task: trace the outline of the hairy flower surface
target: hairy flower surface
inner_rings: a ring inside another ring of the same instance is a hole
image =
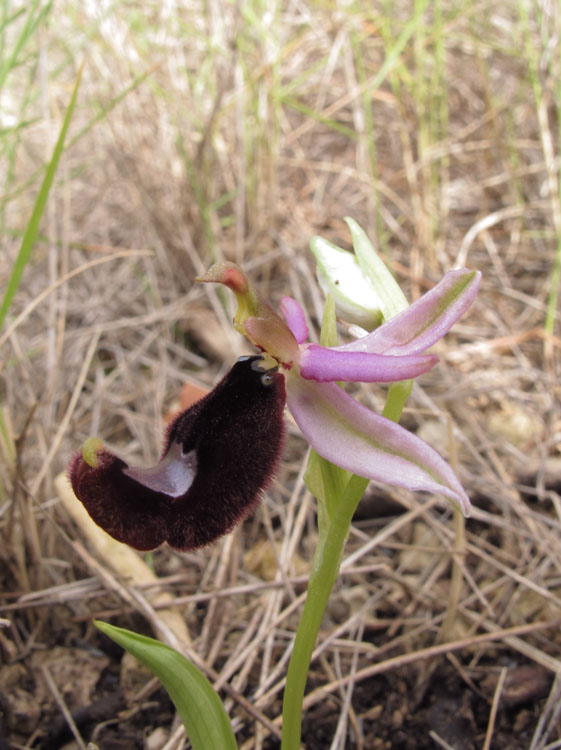
[[[201,280],[225,284],[236,294],[238,305],[235,327],[255,345],[275,359],[286,374],[287,404],[302,432],[317,453],[338,466],[364,477],[413,490],[422,490],[442,493],[469,514],[469,499],[456,476],[442,457],[422,440],[390,420],[376,414],[350,397],[335,381],[375,382],[393,382],[414,378],[432,368],[438,359],[425,351],[442,337],[471,305],[477,293],[480,281],[480,272],[463,269],[449,272],[431,291],[371,333],[350,343],[335,347],[325,347],[307,342],[308,332],[304,311],[294,299],[285,296],[280,305],[281,317],[252,288],[242,269],[231,263],[215,264]]]
[[[167,541],[171,547],[181,551],[191,550],[213,542],[250,514],[259,502],[261,492],[273,477],[281,452],[284,432],[285,378],[276,371],[276,365],[261,355],[241,358],[223,379],[208,395],[177,416],[169,427],[161,459],[154,467],[129,467],[123,460],[104,448],[99,440],[87,440],[82,452],[75,456],[69,468],[69,477],[74,491],[94,521],[116,539],[140,550],[150,550]]]

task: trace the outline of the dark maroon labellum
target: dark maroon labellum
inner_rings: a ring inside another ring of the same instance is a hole
[[[69,466],[69,477],[75,493],[95,522],[116,539],[140,550],[154,549],[165,541],[180,552],[195,549],[210,543],[228,532],[255,509],[260,499],[260,493],[270,482],[278,464],[284,435],[283,412],[286,398],[284,376],[273,369],[265,370],[263,355],[240,358],[223,380],[206,396],[177,417],[169,427],[162,457],[157,465],[150,468],[129,467],[124,461],[102,447],[97,453],[97,466],[91,467],[79,453]]]

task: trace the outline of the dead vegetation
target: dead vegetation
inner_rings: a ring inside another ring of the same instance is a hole
[[[302,481],[307,446],[291,423],[282,469],[253,519],[213,547],[180,556],[163,547],[146,561],[106,543],[73,510],[60,474],[85,438],[96,434],[131,462],[157,458],[164,419],[186,382],[211,387],[246,346],[230,326],[231,301],[193,279],[219,257],[239,261],[275,304],[287,292],[305,304],[315,336],[322,304],[307,243],[315,233],[348,247],[344,215],[353,216],[375,240],[412,300],[458,263],[483,270],[483,285],[475,306],[437,349],[441,364],[417,383],[402,421],[454,462],[476,510],[462,534],[442,500],[371,486],[353,528],[310,672],[304,729],[306,749],[452,748],[560,748],[561,642],[561,410],[559,314],[553,294],[561,240],[559,177],[560,12],[555,3],[452,3],[238,5],[213,3],[86,4],[78,10],[63,1],[42,20],[2,92],[4,113],[27,125],[4,132],[1,282],[6,284],[37,189],[37,168],[50,152],[81,57],[87,58],[79,104],[38,240],[0,336],[1,417],[0,426],[0,747],[56,749],[76,735],[76,748],[90,740],[103,749],[184,747],[171,704],[159,686],[91,627],[93,616],[157,636],[194,656],[222,691],[242,748],[277,748],[283,681],[315,539],[314,502]],[[382,390],[362,387],[364,402],[380,410]]]

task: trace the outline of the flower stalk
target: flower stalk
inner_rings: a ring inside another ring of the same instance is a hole
[[[314,492],[318,501],[318,540],[308,581],[308,592],[296,634],[287,674],[283,703],[283,714],[281,750],[300,750],[302,711],[307,679],[314,648],[332,589],[338,576],[344,548],[355,511],[370,481],[357,475],[346,476],[346,472],[312,452],[309,465],[315,463],[314,469],[322,474],[322,481],[314,483]],[[404,406],[412,388],[412,380],[390,384],[382,415],[398,423]],[[332,299],[328,297],[324,312],[321,344],[327,345],[336,343],[335,317]],[[306,477],[309,488],[311,484],[309,469]]]
[[[344,547],[355,510],[368,484],[367,479],[353,475],[335,506],[335,511],[328,524],[319,527],[319,537],[308,582],[308,592],[295,638],[287,675],[283,704],[283,714],[281,750],[299,750],[300,746],[303,702],[309,668],[318,634],[332,588],[338,576]]]
[[[300,744],[303,700],[313,651],[331,590],[336,580],[353,516],[370,478],[410,489],[440,492],[469,515],[469,500],[453,471],[430,447],[397,425],[412,387],[412,379],[430,369],[438,359],[426,351],[443,336],[472,303],[479,285],[480,274],[465,269],[449,272],[436,287],[411,306],[357,224],[349,220],[356,258],[316,237],[311,243],[325,287],[334,293],[327,298],[320,345],[307,342],[308,332],[304,312],[296,301],[285,296],[280,305],[281,318],[243,279],[243,270],[224,263],[199,280],[223,283],[235,292],[239,303],[234,326],[254,344],[277,360],[286,378],[287,405],[312,448],[305,481],[318,500],[318,542],[308,583],[308,592],[293,646],[284,694],[282,750],[298,750]],[[346,394],[336,381],[383,382],[390,383],[382,416],[376,415]],[[337,347],[335,303],[348,314],[357,314],[361,324],[368,320],[384,323],[356,341]],[[353,298],[359,272],[375,305],[369,310],[365,297],[357,307]]]

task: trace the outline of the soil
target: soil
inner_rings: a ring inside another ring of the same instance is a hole
[[[529,747],[552,682],[551,672],[533,664],[522,665],[516,652],[501,651],[498,661],[467,670],[465,679],[448,659],[437,659],[418,668],[410,666],[362,681],[354,687],[351,709],[356,717],[356,726],[349,722],[345,743],[347,750],[432,750],[437,747],[451,747],[455,750],[475,750],[482,747],[489,725],[490,707],[500,668],[507,667],[501,703],[493,726],[493,750],[515,750]],[[93,742],[100,750],[144,750],[151,746],[148,738],[174,726],[174,708],[164,689],[141,669],[132,679],[133,685],[123,686],[122,650],[99,633],[86,644],[55,647],[55,654],[63,670],[65,659],[80,665],[80,677],[76,676],[65,696],[82,739]],[[14,703],[9,694],[9,672],[13,665],[0,668],[0,749],[21,747],[28,740],[31,727],[35,725],[34,739],[27,747],[39,750],[57,750],[68,747],[73,738],[67,722],[44,688],[40,670],[26,673],[26,679],[19,681],[18,713],[14,716]],[[303,724],[303,744],[306,750],[324,750],[329,747],[336,733],[342,698],[330,696],[306,713]],[[268,750],[278,750],[280,741],[270,737],[263,745]],[[312,670],[308,690],[319,685]],[[561,723],[557,723],[557,736],[561,736]],[[361,735],[359,743],[356,734],[357,727]]]

